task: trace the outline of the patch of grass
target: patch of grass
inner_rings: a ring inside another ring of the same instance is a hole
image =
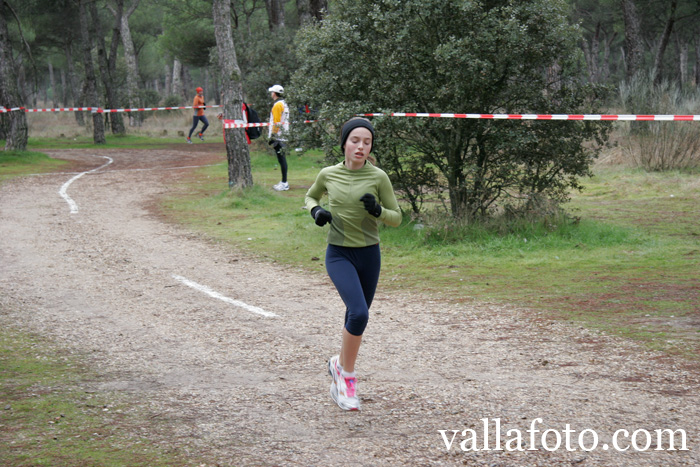
[[[636,228],[642,231],[664,236],[681,237],[687,240],[698,240],[700,236],[700,223],[697,215],[700,198],[700,174],[696,171],[645,172],[639,169],[628,169],[613,167],[602,167],[597,169],[594,177],[584,182],[585,190],[581,193],[575,193],[568,207],[584,217]]]
[[[77,123],[74,112],[39,112],[26,114],[30,141],[30,145],[34,142],[42,144],[42,139],[48,142],[53,140],[60,148],[73,143],[92,144],[93,135],[91,114],[87,112],[83,113],[85,125],[81,126]],[[183,143],[185,135],[192,125],[192,111],[187,109],[164,111],[146,111],[139,114],[143,119],[138,126],[130,126],[128,115],[122,114],[128,136],[142,136],[150,138],[152,143],[163,142],[174,142]],[[215,117],[217,110],[206,111],[211,125],[206,133],[208,141],[223,141],[221,124]],[[105,129],[108,142],[113,136],[108,125]],[[51,105],[43,104],[44,108]]]
[[[54,344],[38,337],[3,327],[0,331],[0,441],[0,465],[24,466],[143,466],[200,465],[200,463],[179,453],[156,446],[154,442],[142,434],[155,430],[154,422],[146,417],[125,394],[96,391],[87,389],[94,385],[98,377],[65,351]]]
[[[180,193],[164,201],[162,206],[166,213],[180,222],[188,223],[197,229],[249,252],[278,259],[283,262],[307,264],[314,258],[324,254],[326,231],[315,226],[307,210],[303,209],[305,194],[319,169],[323,167],[323,156],[317,152],[303,157],[288,156],[289,165],[294,167],[289,179],[291,190],[284,192],[275,192],[270,187],[281,179],[275,156],[260,152],[251,155],[251,162],[254,173],[255,186],[246,190],[227,190],[227,167],[225,163],[197,170],[198,175],[187,184],[182,186]]]
[[[32,173],[42,173],[54,171],[68,163],[64,161],[50,158],[46,155],[40,152],[24,151],[0,151],[0,182],[7,179]]]
[[[415,290],[453,301],[493,301],[521,305],[559,319],[571,320],[645,343],[651,347],[695,358],[700,354],[700,220],[697,209],[700,204],[700,185],[697,174],[680,172],[647,174],[638,170],[599,167],[582,194],[575,194],[566,208],[572,216],[535,223],[525,223],[499,231],[476,225],[441,230],[441,225],[418,226],[407,217],[400,228],[382,228],[383,270],[380,287],[398,290]],[[277,261],[322,272],[327,229],[318,228],[302,208],[305,193],[323,164],[320,153],[290,159],[290,192],[275,193],[269,187],[279,180],[275,157],[257,152],[252,158],[255,187],[242,192],[226,190],[226,165],[201,169],[181,195],[168,199],[163,206],[171,216],[236,247]],[[672,324],[661,326],[655,316],[663,309]]]

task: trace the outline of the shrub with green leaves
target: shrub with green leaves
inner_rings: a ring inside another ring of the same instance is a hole
[[[492,0],[488,1],[446,0],[342,0],[336,3],[322,23],[303,28],[296,38],[299,66],[290,86],[291,106],[307,104],[320,110],[321,126],[296,125],[296,137],[308,141],[316,138],[330,156],[338,158],[338,130],[343,121],[357,113],[380,112],[503,113],[592,113],[603,90],[580,82],[582,60],[577,45],[581,32],[567,21],[567,3],[563,0]],[[580,188],[578,179],[589,174],[590,165],[597,154],[596,145],[587,144],[591,139],[602,145],[610,132],[609,124],[589,121],[503,121],[467,119],[382,117],[373,119],[377,132],[375,156],[391,176],[396,188],[404,192],[415,210],[420,210],[425,197],[439,198],[445,191],[452,216],[460,218],[488,217],[506,202],[511,206],[525,204],[534,194],[563,202],[572,188]]]

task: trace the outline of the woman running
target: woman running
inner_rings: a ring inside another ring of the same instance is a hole
[[[369,155],[373,147],[374,129],[370,122],[363,118],[353,118],[345,123],[341,130],[340,146],[344,156],[344,162],[322,169],[306,195],[305,203],[317,225],[331,224],[327,239],[326,269],[346,307],[340,354],[329,358],[328,369],[333,379],[330,389],[332,399],[344,410],[360,410],[355,365],[362,338],[369,316],[368,312],[374,296],[379,277],[381,260],[379,244],[379,221],[394,227],[401,225],[402,217],[390,180],[385,172],[373,165],[374,159]],[[328,211],[319,205],[323,194],[328,194]]]

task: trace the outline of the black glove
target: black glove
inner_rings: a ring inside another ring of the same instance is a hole
[[[268,143],[268,144],[272,146],[275,142],[276,141],[272,138],[269,138]]]
[[[332,220],[332,216],[330,212],[324,209],[319,206],[315,206],[311,211],[311,215],[315,220],[316,225],[320,226],[324,226],[326,223],[330,223]]]
[[[364,208],[373,216],[378,218],[381,214],[382,210],[381,206],[377,203],[375,196],[369,193],[365,193],[360,199],[364,204]]]

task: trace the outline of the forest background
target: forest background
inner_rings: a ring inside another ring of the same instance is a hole
[[[32,0],[24,1],[2,0],[2,18],[8,32],[7,41],[1,44],[5,67],[12,66],[21,102],[24,107],[37,107],[38,103],[53,107],[75,107],[98,104],[104,108],[125,108],[190,105],[196,86],[204,87],[206,102],[220,104],[221,84],[211,1],[193,0]],[[700,3],[696,0],[567,0],[569,21],[579,26],[577,45],[585,62],[579,79],[591,83],[608,85],[616,91],[607,96],[607,109],[621,109],[636,76],[647,78],[658,85],[665,82],[682,94],[692,94],[700,84]],[[276,83],[289,84],[293,74],[300,66],[294,38],[301,27],[310,23],[322,21],[327,12],[347,8],[346,2],[322,0],[231,0],[230,5],[231,24],[244,97],[249,104],[265,113],[270,104],[267,88]],[[98,102],[87,103],[85,62],[82,57],[86,40],[94,57]],[[119,134],[125,131],[121,113],[109,116],[109,131]],[[149,114],[133,112],[127,125],[137,125]],[[84,113],[75,112],[78,123],[83,125]],[[87,25],[89,35],[82,34],[81,24]],[[425,109],[439,113],[445,109]],[[483,4],[508,4],[496,1]]]
[[[3,0],[0,18],[0,105],[12,107],[95,107],[112,109],[188,105],[197,86],[203,86],[206,103],[222,104],[225,118],[240,119],[243,100],[264,116],[270,104],[268,86],[283,83],[290,92],[287,101],[294,108],[313,108],[325,122],[325,129],[297,126],[297,146],[323,147],[330,158],[338,158],[334,129],[354,112],[560,113],[696,113],[700,65],[699,1],[695,0],[571,0],[514,2],[506,1],[417,1],[233,0],[74,0],[18,2]],[[581,123],[548,123],[434,122],[379,123],[385,150],[377,156],[417,215],[428,198],[444,204],[457,219],[487,217],[497,210],[519,211],[567,199],[568,190],[580,188],[577,179],[591,174],[588,168],[610,136],[611,124]],[[680,169],[698,166],[696,125],[653,125],[636,123],[623,128],[629,154],[636,164],[651,170]],[[251,187],[250,157],[239,130],[228,131],[229,186]],[[105,143],[105,131],[120,135],[142,124],[149,112],[91,114],[95,144]],[[6,139],[6,149],[26,149],[26,122],[22,112],[0,113],[0,139]],[[76,124],[85,126],[87,112],[75,112]]]

